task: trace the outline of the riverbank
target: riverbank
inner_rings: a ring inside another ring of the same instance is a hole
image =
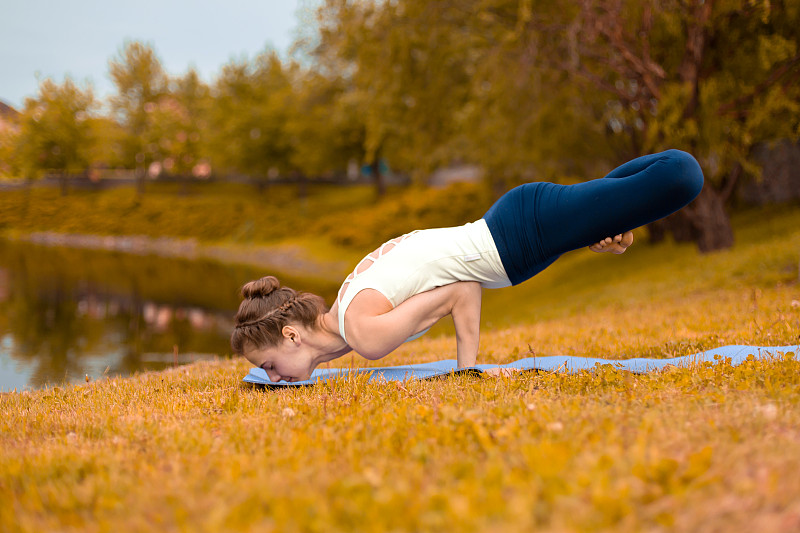
[[[458,225],[478,219],[490,204],[487,191],[477,184],[459,184],[443,189],[400,189],[377,201],[371,188],[364,186],[309,185],[302,197],[292,186],[274,185],[259,191],[249,186],[234,184],[199,183],[186,190],[172,184],[148,184],[146,193],[140,195],[132,188],[123,187],[100,191],[74,191],[65,197],[55,190],[40,188],[4,191],[0,195],[0,231],[28,235],[36,233],[77,235],[120,236],[134,235],[154,239],[195,240],[199,243],[216,244],[282,246],[286,243],[313,241],[316,259],[328,248],[334,253],[351,251],[362,255],[388,239],[419,228]],[[338,257],[322,258],[337,261]]]
[[[58,246],[83,249],[113,251],[139,255],[154,255],[164,257],[174,257],[192,260],[203,259],[227,263],[247,265],[278,273],[290,273],[294,276],[315,279],[326,282],[334,283],[342,280],[352,262],[351,254],[344,250],[338,252],[348,259],[336,260],[327,259],[309,252],[314,246],[287,243],[270,245],[264,244],[209,243],[191,239],[180,239],[165,237],[154,238],[141,235],[131,235],[125,236],[68,234],[52,232],[34,232],[27,234],[11,232],[6,234],[5,238],[47,246]]]
[[[3,191],[0,195],[0,236],[52,246],[63,246],[165,256],[204,259],[255,266],[274,273],[338,283],[365,253],[389,239],[419,228],[458,225],[479,218],[489,203],[487,192],[478,184],[457,184],[444,189],[419,190],[412,188],[393,190],[387,198],[376,201],[372,188],[365,186],[334,186],[327,184],[309,184],[302,196],[293,185],[271,185],[260,191],[248,185],[197,182],[190,186],[165,183],[148,183],[146,192],[140,196],[132,186],[96,191],[73,190],[66,196],[51,188],[27,188]]]

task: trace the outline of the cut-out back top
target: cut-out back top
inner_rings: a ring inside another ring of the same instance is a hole
[[[459,281],[475,281],[487,288],[499,288],[511,285],[486,222],[481,219],[475,222],[456,227],[419,230],[388,241],[378,249],[362,259],[340,288],[337,299],[339,304],[338,318],[340,334],[346,342],[345,327],[345,317],[348,306],[359,292],[366,289],[373,289],[385,296],[394,308],[415,294]],[[427,329],[410,337],[406,342],[417,338],[426,333]]]

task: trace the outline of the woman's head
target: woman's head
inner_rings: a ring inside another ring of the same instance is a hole
[[[245,284],[240,291],[243,298],[235,317],[235,327],[231,337],[231,347],[234,353],[244,355],[249,351],[279,346],[284,342],[288,330],[287,326],[302,326],[308,330],[317,329],[319,316],[327,311],[324,301],[321,297],[310,293],[298,292],[288,287],[282,287],[277,279],[271,275]]]

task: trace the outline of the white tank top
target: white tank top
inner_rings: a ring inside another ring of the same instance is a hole
[[[359,292],[365,289],[376,289],[395,307],[412,296],[431,289],[459,281],[475,281],[487,288],[497,288],[511,286],[510,281],[501,262],[497,248],[485,221],[481,219],[475,222],[456,227],[420,230],[402,236],[385,243],[376,251],[362,259],[340,288],[338,295],[339,310],[338,317],[340,334],[345,341],[345,317],[348,306]],[[407,341],[415,339],[424,334],[427,330],[410,337]]]

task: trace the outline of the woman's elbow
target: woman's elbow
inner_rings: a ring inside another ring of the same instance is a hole
[[[352,338],[350,344],[350,346],[361,356],[367,359],[372,360],[380,359],[388,355],[392,350],[389,349],[382,343],[374,339],[365,338],[367,339]]]
[[[390,352],[385,351],[377,349],[372,349],[369,348],[365,349],[356,349],[355,351],[360,355],[366,359],[371,360],[377,360],[387,356]]]

